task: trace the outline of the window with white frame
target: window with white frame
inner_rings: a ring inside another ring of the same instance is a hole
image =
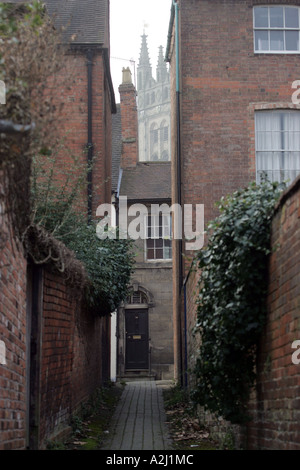
[[[281,182],[294,180],[300,173],[300,110],[274,110],[270,111],[257,111],[255,115],[255,136],[256,158],[256,179],[258,184],[265,178],[272,182],[276,181]]]
[[[147,260],[164,260],[171,259],[172,255],[172,227],[171,218],[170,214],[163,214],[152,214],[147,216],[146,233],[146,256]]]
[[[151,124],[150,131],[150,161],[169,161],[169,151],[168,153],[169,145],[169,127],[164,119],[159,125],[155,122]]]
[[[283,6],[278,5],[274,6],[258,6],[254,7],[253,23],[254,25],[254,52],[291,53],[299,53],[300,51],[299,43],[300,27],[300,7],[292,6]]]

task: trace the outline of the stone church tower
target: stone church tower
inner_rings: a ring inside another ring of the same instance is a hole
[[[137,69],[138,114],[139,152],[139,161],[170,161],[171,156],[170,139],[170,78],[168,68],[163,56],[163,49],[160,45],[156,73],[156,80],[152,76],[152,69],[149,56],[147,42],[147,36],[143,34],[139,61]]]

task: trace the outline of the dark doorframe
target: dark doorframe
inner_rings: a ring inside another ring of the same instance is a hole
[[[27,403],[26,410],[26,447],[31,450],[38,450],[39,442],[40,406],[40,377],[41,355],[41,342],[42,304],[43,268],[28,262],[27,275],[27,342],[26,346],[27,354],[26,368],[27,370],[26,377],[26,399]]]
[[[149,338],[148,315],[148,308],[140,308],[138,309],[125,309],[125,366],[126,370],[149,370]]]

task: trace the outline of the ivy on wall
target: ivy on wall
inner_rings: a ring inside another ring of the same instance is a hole
[[[191,396],[195,402],[233,423],[242,423],[248,420],[247,409],[247,402],[255,377],[255,362],[256,346],[266,318],[266,301],[268,270],[268,256],[270,252],[270,227],[275,204],[279,197],[283,185],[265,182],[260,185],[251,184],[246,189],[238,191],[226,198],[222,198],[218,205],[221,215],[208,225],[209,239],[206,248],[199,252],[195,261],[200,270],[199,293],[197,300],[197,321],[195,333],[200,335],[200,348],[195,367],[196,384]]]
[[[59,32],[55,30],[42,2],[35,1],[25,4],[0,2],[0,79],[6,84],[6,105],[0,107],[0,124],[23,127],[33,124],[31,133],[19,132],[15,134],[1,131],[0,162],[0,174],[5,187],[0,193],[0,208],[4,207],[11,220],[14,233],[24,245],[26,255],[38,264],[49,263],[56,269],[64,273],[78,291],[84,286],[86,304],[97,313],[102,315],[111,313],[126,296],[134,261],[130,241],[114,239],[100,240],[96,234],[96,225],[87,223],[86,206],[82,207],[82,194],[87,195],[86,184],[87,180],[86,155],[70,155],[70,150],[61,139],[59,129],[64,118],[61,110],[64,104],[57,101],[57,89],[65,83],[72,85],[77,77],[71,71],[64,70],[63,80],[60,73],[65,64],[65,48],[61,45]],[[0,226],[0,247],[6,240],[6,235]]]

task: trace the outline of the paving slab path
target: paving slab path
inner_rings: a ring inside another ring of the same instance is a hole
[[[109,437],[103,448],[105,450],[171,450],[171,441],[166,421],[163,398],[163,388],[171,385],[171,382],[165,381],[148,380],[143,381],[139,381],[127,382],[117,407],[113,415],[109,433]]]

